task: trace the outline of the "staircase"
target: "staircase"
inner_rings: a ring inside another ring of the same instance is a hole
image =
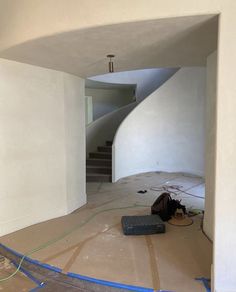
[[[104,146],[98,146],[97,149],[99,151],[89,153],[89,157],[86,161],[86,181],[89,182],[111,182],[112,180],[112,141],[106,141],[106,145]]]

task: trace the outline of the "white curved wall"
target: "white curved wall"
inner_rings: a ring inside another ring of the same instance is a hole
[[[84,80],[75,76],[56,71],[6,60],[0,59],[0,152],[0,236],[36,223],[67,214],[86,203],[85,184],[85,130],[84,107]]]
[[[153,68],[155,69],[150,69],[136,70],[112,73],[90,77],[91,80],[105,82],[109,83],[128,84],[137,84],[136,91],[136,98],[138,102],[140,102],[154,91],[170,78],[178,69],[176,68]]]
[[[113,140],[115,134],[117,129],[122,121],[137,104],[136,103],[132,103],[130,104],[110,113],[98,119],[90,124],[86,127],[86,148],[87,156],[89,152],[92,152],[97,150],[97,146],[100,146],[105,145],[105,141],[110,140],[108,141]]]
[[[205,178],[206,182],[205,186],[206,192],[205,203],[205,207],[203,227],[206,234],[213,240],[214,236],[214,213],[215,191],[215,171],[216,151],[215,147],[216,135],[216,90],[217,66],[217,53],[216,51],[210,55],[207,60],[207,88],[206,111],[206,138],[205,136],[206,144],[206,173]]]
[[[96,1],[81,0],[63,1],[54,0],[44,1],[16,1],[2,0],[1,5],[0,16],[1,24],[1,51],[28,40],[60,32],[108,24],[170,17],[188,15],[220,14],[218,50],[217,103],[216,178],[215,193],[214,260],[212,290],[217,292],[230,291],[235,291],[236,283],[236,256],[235,252],[236,236],[234,231],[236,223],[235,208],[235,194],[236,182],[235,178],[236,168],[236,124],[235,119],[236,97],[236,86],[234,69],[236,61],[236,42],[235,33],[236,19],[235,14],[236,2],[232,0],[201,0],[193,2],[188,0],[176,1],[150,0],[147,5],[147,0],[121,0],[117,1],[103,0],[99,6]],[[29,30],[29,19],[31,26]]]
[[[204,123],[205,87],[206,72],[205,68],[199,67],[193,68],[182,68],[170,79],[141,103],[128,115],[119,128],[116,134],[113,145],[113,182],[123,177],[142,172],[163,170],[161,171],[180,171],[203,175],[204,173]]]
[[[134,93],[134,89],[130,87],[131,88],[111,88],[107,87],[109,88],[85,88],[85,94],[88,96],[92,96],[93,112],[93,119],[94,121],[106,114],[107,114],[122,107],[131,103],[135,101]]]

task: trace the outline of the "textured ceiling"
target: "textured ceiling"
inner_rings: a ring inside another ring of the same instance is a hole
[[[218,20],[216,16],[208,15],[202,16],[193,16],[163,19],[148,21],[135,22],[104,26],[67,32],[42,38],[29,41],[8,49],[0,53],[0,57],[62,71],[84,77],[92,76],[106,73],[108,69],[106,55],[113,52],[116,56],[114,62],[116,71],[130,70],[147,68],[164,67],[199,66],[205,65],[207,55],[208,55],[217,48],[217,32]]]

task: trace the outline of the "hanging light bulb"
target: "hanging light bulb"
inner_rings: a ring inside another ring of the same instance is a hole
[[[108,54],[110,55],[106,55],[108,56],[106,57],[110,59],[108,65],[109,73],[113,73],[114,71],[114,66],[112,58],[113,58],[116,56],[112,54]]]

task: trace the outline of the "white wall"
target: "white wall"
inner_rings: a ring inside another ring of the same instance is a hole
[[[93,120],[95,120],[99,118],[108,113],[113,111],[134,101],[134,95],[133,88],[108,88],[104,89],[100,88],[86,88],[85,91],[86,95],[92,96],[93,110]]]
[[[236,46],[235,28],[236,24],[235,12],[236,8],[236,0],[201,0],[193,2],[188,0],[176,1],[150,0],[147,5],[147,0],[122,0],[116,1],[104,0],[102,5],[96,5],[97,1],[91,0],[71,1],[70,5],[65,1],[52,0],[48,1],[35,1],[32,8],[29,1],[22,1],[20,10],[18,1],[12,1],[10,6],[8,0],[1,1],[2,7],[1,12],[1,48],[8,48],[25,41],[62,32],[69,31],[115,23],[121,23],[171,17],[179,17],[189,15],[220,14],[218,53],[217,101],[217,128],[216,151],[215,221],[214,260],[214,277],[212,281],[212,290],[217,292],[236,291],[236,255],[235,251],[236,241],[235,227],[236,223],[235,209],[236,207],[235,196],[236,182],[235,178],[236,168],[236,117],[235,113],[236,103],[236,84],[235,80]],[[32,21],[31,29],[29,29],[29,19]]]
[[[207,60],[207,86],[206,109],[206,134],[205,138],[206,146],[206,169],[205,167],[206,189],[205,209],[204,218],[204,223],[203,227],[206,234],[213,240],[214,226],[214,213],[215,191],[215,160],[216,156],[215,152],[216,130],[216,87],[217,65],[217,53],[216,51],[210,55]]]
[[[122,121],[137,104],[136,103],[132,103],[130,104],[110,113],[98,119],[86,127],[86,148],[87,156],[89,152],[92,152],[97,150],[97,146],[100,146],[105,145],[106,140],[107,141],[112,141],[116,132],[117,129]]]
[[[112,73],[90,77],[89,79],[96,81],[106,82],[110,83],[131,84],[137,84],[136,93],[136,98],[139,103],[141,101],[149,95],[155,90],[159,87],[175,73],[179,69],[173,68],[153,68],[155,69],[150,69],[136,70]]]
[[[64,100],[65,122],[65,133],[66,155],[67,162],[66,166],[67,174],[66,172],[67,212],[68,214],[86,203],[85,177],[86,173],[85,151],[86,147],[85,134],[85,108],[84,85],[84,80],[68,74],[64,74]]]
[[[84,84],[83,80],[74,76],[60,72],[6,60],[0,58],[0,162],[0,236],[39,222],[66,214],[85,203],[85,163],[84,158],[85,154],[84,113]]]
[[[170,79],[141,103],[128,115],[119,128],[116,134],[113,145],[113,181],[137,173],[160,170],[173,172],[180,171],[196,174],[204,175],[204,116],[205,94],[205,68],[197,67],[193,68],[182,68]]]
[[[93,111],[92,96],[85,96],[85,121],[86,125],[91,124],[89,123],[93,122]]]

